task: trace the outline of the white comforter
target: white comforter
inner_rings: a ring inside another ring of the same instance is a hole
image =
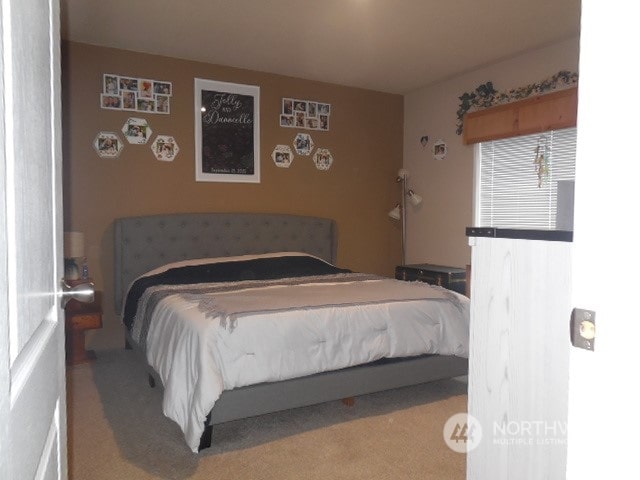
[[[324,297],[331,288],[340,290],[343,297],[348,287],[344,282],[279,286],[252,286],[241,291],[228,293],[228,304],[216,293],[215,300],[220,309],[213,314],[204,312],[202,300],[190,295],[172,294],[161,300],[155,308],[146,339],[147,360],[160,377],[165,389],[163,403],[164,414],[178,423],[190,448],[197,452],[206,417],[223,391],[251,384],[281,380],[366,363],[385,357],[411,356],[429,353],[449,355],[468,356],[469,299],[454,292],[445,291],[447,299],[416,299],[416,290],[424,290],[425,297],[442,296],[433,292],[434,287],[418,282],[409,283],[391,279],[358,281],[357,290],[397,288],[399,284],[413,288],[412,298],[404,301],[382,301],[337,305],[318,300],[313,307],[300,310],[276,308],[270,311],[227,312],[239,297],[261,299],[274,296],[280,299],[313,295],[313,288],[320,288]]]

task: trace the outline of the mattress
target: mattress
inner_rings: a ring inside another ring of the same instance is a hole
[[[131,285],[124,308],[123,321],[164,385],[163,412],[182,428],[188,445],[193,451],[197,451],[206,418],[223,391],[264,382],[274,382],[368,363],[383,358],[405,357],[429,354],[468,356],[469,300],[460,294],[419,282],[408,282],[341,269],[309,254],[287,253],[208,259],[170,264],[143,275]]]

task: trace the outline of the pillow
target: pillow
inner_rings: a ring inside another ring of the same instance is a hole
[[[248,260],[254,259],[267,258],[290,256],[308,256],[329,263],[317,257],[303,252],[271,252],[273,253],[255,254],[251,254],[236,256],[222,257],[202,258],[192,259],[169,263],[156,268],[141,275],[138,278],[149,276],[164,272],[170,269],[178,267],[224,262]]]

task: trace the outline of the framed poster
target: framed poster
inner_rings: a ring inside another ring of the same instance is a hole
[[[201,79],[195,78],[195,111],[196,181],[219,182],[260,183],[260,176],[259,87]]]

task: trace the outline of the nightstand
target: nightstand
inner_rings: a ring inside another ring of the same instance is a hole
[[[65,307],[66,358],[68,365],[72,365],[94,361],[96,357],[95,352],[85,350],[85,333],[87,330],[98,329],[102,327],[102,299],[101,292],[95,292],[94,301],[90,303],[83,303],[73,299],[69,300]]]
[[[395,272],[396,279],[411,281],[420,281],[439,286],[455,291],[462,294],[466,294],[466,269],[462,268],[444,266],[428,264],[415,264],[409,265],[397,266]]]

